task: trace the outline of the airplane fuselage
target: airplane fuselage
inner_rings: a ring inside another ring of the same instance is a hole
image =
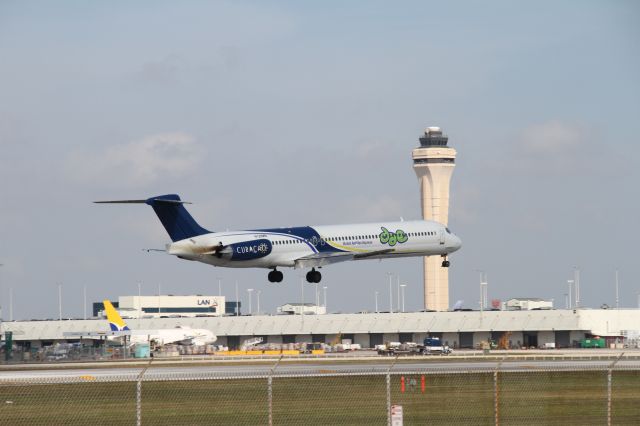
[[[355,254],[353,260],[417,256],[446,255],[460,248],[460,239],[449,231],[445,226],[436,222],[419,220],[411,221],[342,225],[311,226],[220,232],[206,234],[174,242],[167,247],[167,253],[186,259],[224,267],[262,267],[267,268],[300,266],[300,258],[329,259],[347,254]]]
[[[185,345],[189,345],[193,344],[198,345],[210,344],[214,343],[217,339],[215,335],[211,331],[204,329],[175,328],[173,329],[145,330],[132,330],[129,335],[128,339],[131,344],[147,343],[152,341],[159,345],[171,344],[172,343]]]

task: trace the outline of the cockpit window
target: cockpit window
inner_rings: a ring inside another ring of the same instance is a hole
[[[451,234],[451,230],[450,232],[449,228],[445,228],[447,233]]]

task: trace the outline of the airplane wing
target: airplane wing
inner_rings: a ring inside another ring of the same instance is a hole
[[[389,249],[377,250],[369,252],[357,253],[348,252],[332,253],[319,253],[302,257],[295,260],[295,268],[303,268],[320,267],[336,263],[358,259],[362,259],[392,252],[395,250],[389,247]]]

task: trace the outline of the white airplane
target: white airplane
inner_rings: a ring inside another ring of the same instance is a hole
[[[461,247],[461,240],[444,225],[436,222],[424,220],[343,225],[289,227],[268,229],[214,232],[202,228],[185,209],[184,203],[177,194],[168,194],[141,200],[98,201],[94,203],[121,203],[148,204],[153,208],[173,242],[166,245],[166,252],[183,259],[201,262],[216,266],[245,268],[258,267],[273,269],[268,274],[269,282],[282,282],[283,274],[277,267],[312,268],[306,275],[307,282],[318,283],[321,279],[321,273],[315,269],[338,262],[353,260],[439,255],[443,258],[442,267],[449,267],[448,255]]]
[[[122,336],[129,336],[129,343],[132,344],[153,342],[157,345],[161,346],[166,344],[175,343],[185,345],[199,345],[212,344],[218,339],[210,330],[204,329],[194,329],[185,326],[181,326],[171,329],[145,330],[131,330],[127,325],[109,300],[104,300],[103,302],[110,328],[113,333],[121,333]],[[115,334],[116,336],[120,336],[120,334]]]

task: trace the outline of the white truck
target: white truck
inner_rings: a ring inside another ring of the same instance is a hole
[[[424,341],[421,350],[422,354],[449,354],[453,351],[448,345],[444,345],[440,339],[432,337],[428,337],[424,339]]]

